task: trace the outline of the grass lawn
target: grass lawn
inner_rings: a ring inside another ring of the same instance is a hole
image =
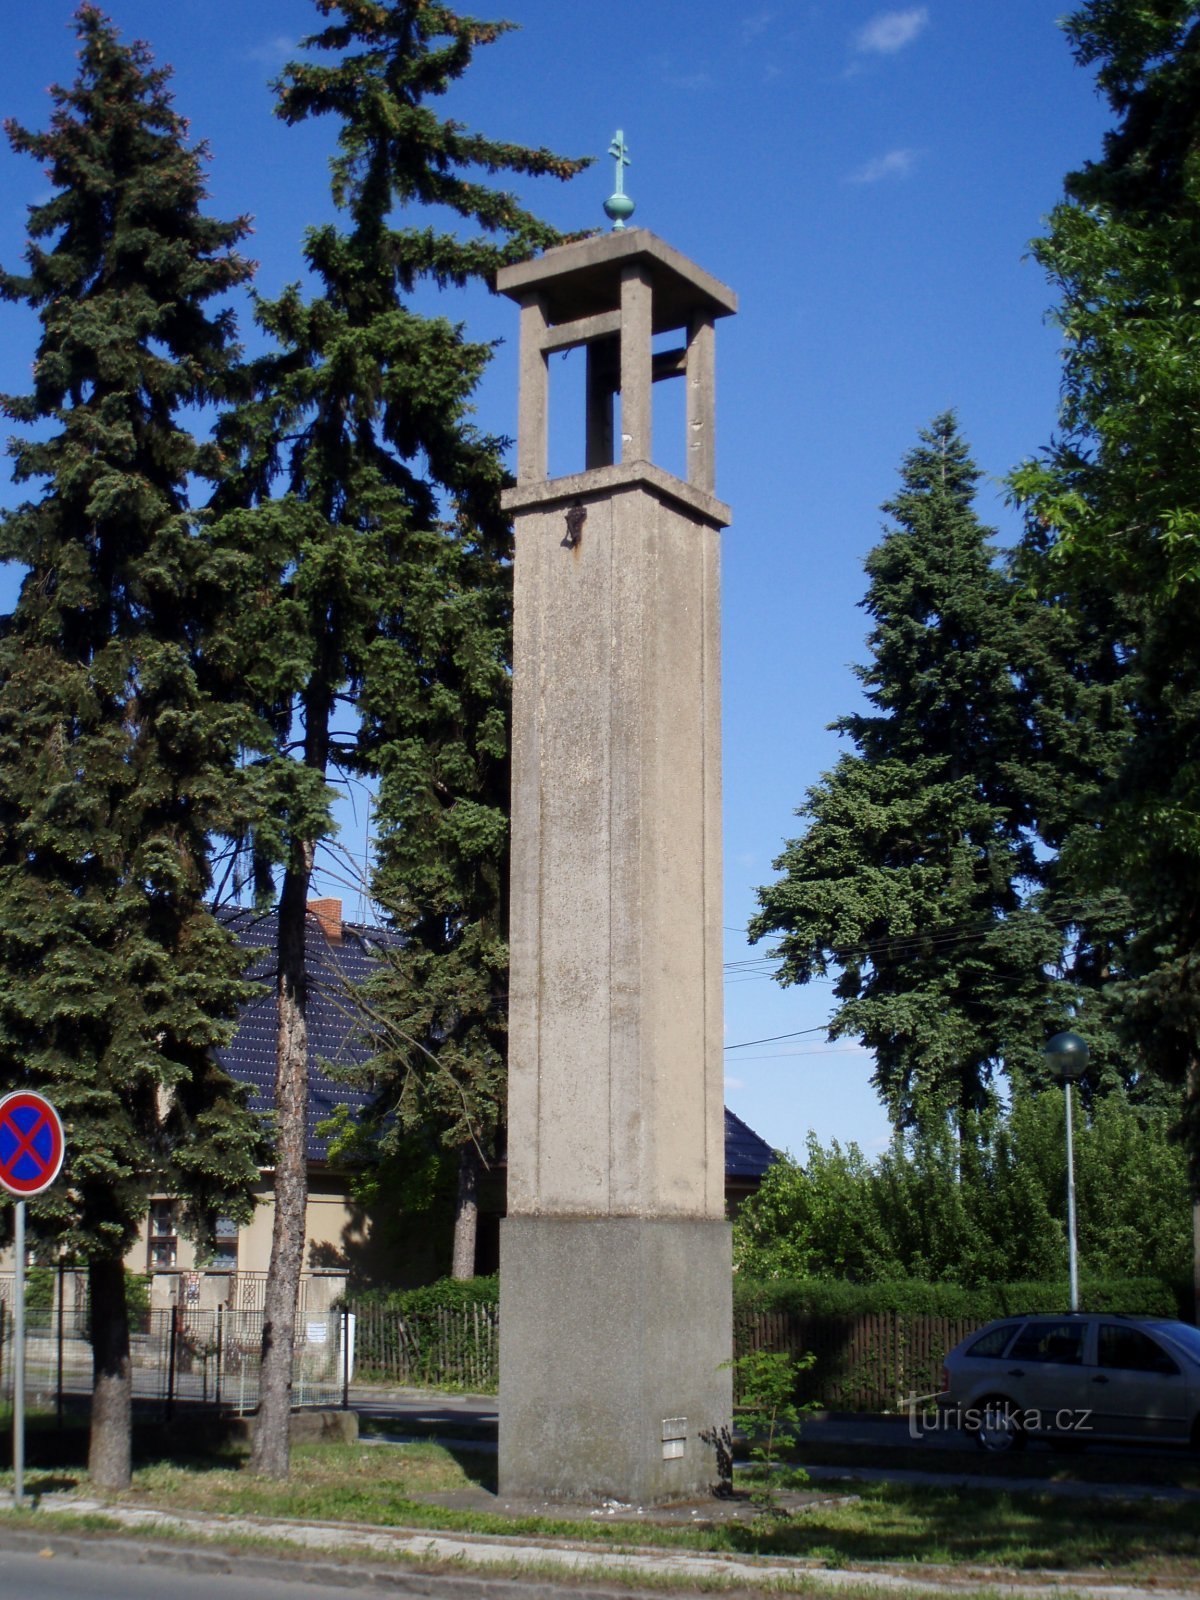
[[[1090,1502],[1026,1493],[991,1493],[961,1489],[872,1484],[781,1521],[694,1526],[523,1518],[430,1506],[413,1495],[494,1486],[495,1457],[424,1443],[297,1447],[293,1453],[293,1477],[286,1485],[257,1480],[243,1472],[241,1453],[157,1461],[139,1466],[128,1501],[160,1508],[487,1533],[582,1539],[615,1545],[649,1545],[710,1551],[801,1556],[833,1565],[879,1562],[1101,1572],[1126,1579],[1182,1580],[1200,1577],[1200,1503]],[[64,1470],[26,1475],[29,1492],[87,1484],[85,1473]]]

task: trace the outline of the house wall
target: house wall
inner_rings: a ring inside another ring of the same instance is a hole
[[[345,1290],[348,1274],[356,1281],[369,1280],[384,1271],[369,1217],[349,1195],[346,1183],[338,1178],[310,1178],[305,1228],[304,1272],[310,1280],[305,1293],[327,1303]],[[152,1305],[176,1304],[181,1294],[181,1277],[198,1273],[200,1281],[184,1287],[191,1303],[205,1306],[229,1302],[234,1292],[230,1266],[198,1266],[195,1244],[180,1231],[166,1233],[161,1216],[155,1221],[157,1205],[152,1206],[126,1259],[126,1267],[137,1274],[152,1272]],[[246,1305],[254,1298],[253,1281],[264,1277],[269,1266],[274,1210],[272,1190],[266,1185],[257,1193],[255,1210],[249,1222],[237,1228],[236,1243],[237,1298]],[[320,1289],[316,1282],[318,1278],[330,1281]]]

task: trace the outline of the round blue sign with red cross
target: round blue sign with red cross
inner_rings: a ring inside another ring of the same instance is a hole
[[[64,1137],[62,1124],[54,1107],[43,1096],[30,1091],[16,1091],[0,1099],[0,1185],[22,1199],[42,1193],[55,1181],[61,1168],[64,1154]]]

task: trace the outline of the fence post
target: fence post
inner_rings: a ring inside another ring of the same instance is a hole
[[[64,1340],[65,1262],[61,1256],[58,1263],[57,1280],[57,1357],[56,1365],[57,1387],[56,1419],[58,1428],[62,1428],[64,1424]]]
[[[215,1405],[219,1410],[221,1403],[221,1386],[223,1355],[223,1307],[219,1302],[216,1311],[216,1364],[215,1387]]]
[[[179,1306],[172,1306],[170,1324],[168,1358],[168,1375],[166,1405],[166,1421],[173,1421],[174,1407],[175,1375],[177,1340],[177,1328],[179,1313]]]
[[[348,1303],[343,1302],[342,1311],[342,1409],[346,1411],[349,1407],[349,1384],[350,1362],[349,1329],[349,1310]]]

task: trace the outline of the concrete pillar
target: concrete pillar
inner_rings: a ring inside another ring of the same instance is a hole
[[[499,274],[498,287],[522,302],[522,344],[520,427],[544,428],[541,380],[546,350],[609,341],[590,364],[587,471],[550,481],[531,470],[505,498],[516,519],[514,709],[507,1217],[501,1228],[500,1491],[508,1498],[667,1500],[704,1493],[718,1478],[712,1434],[730,1423],[731,1281],[729,1228],[723,1217],[719,632],[719,534],[730,514],[711,494],[712,319],[736,309],[733,294],[643,229],[569,245]],[[651,461],[652,334],[675,326],[688,330],[688,353],[680,371],[689,385],[688,417],[706,437],[686,484]],[[601,360],[619,338],[622,459],[603,459]],[[520,438],[519,460],[536,464]]]
[[[548,468],[549,379],[546,354],[542,346],[546,325],[545,309],[540,296],[532,293],[522,301],[520,323],[520,426],[518,440],[518,482],[533,483],[545,480]]]

